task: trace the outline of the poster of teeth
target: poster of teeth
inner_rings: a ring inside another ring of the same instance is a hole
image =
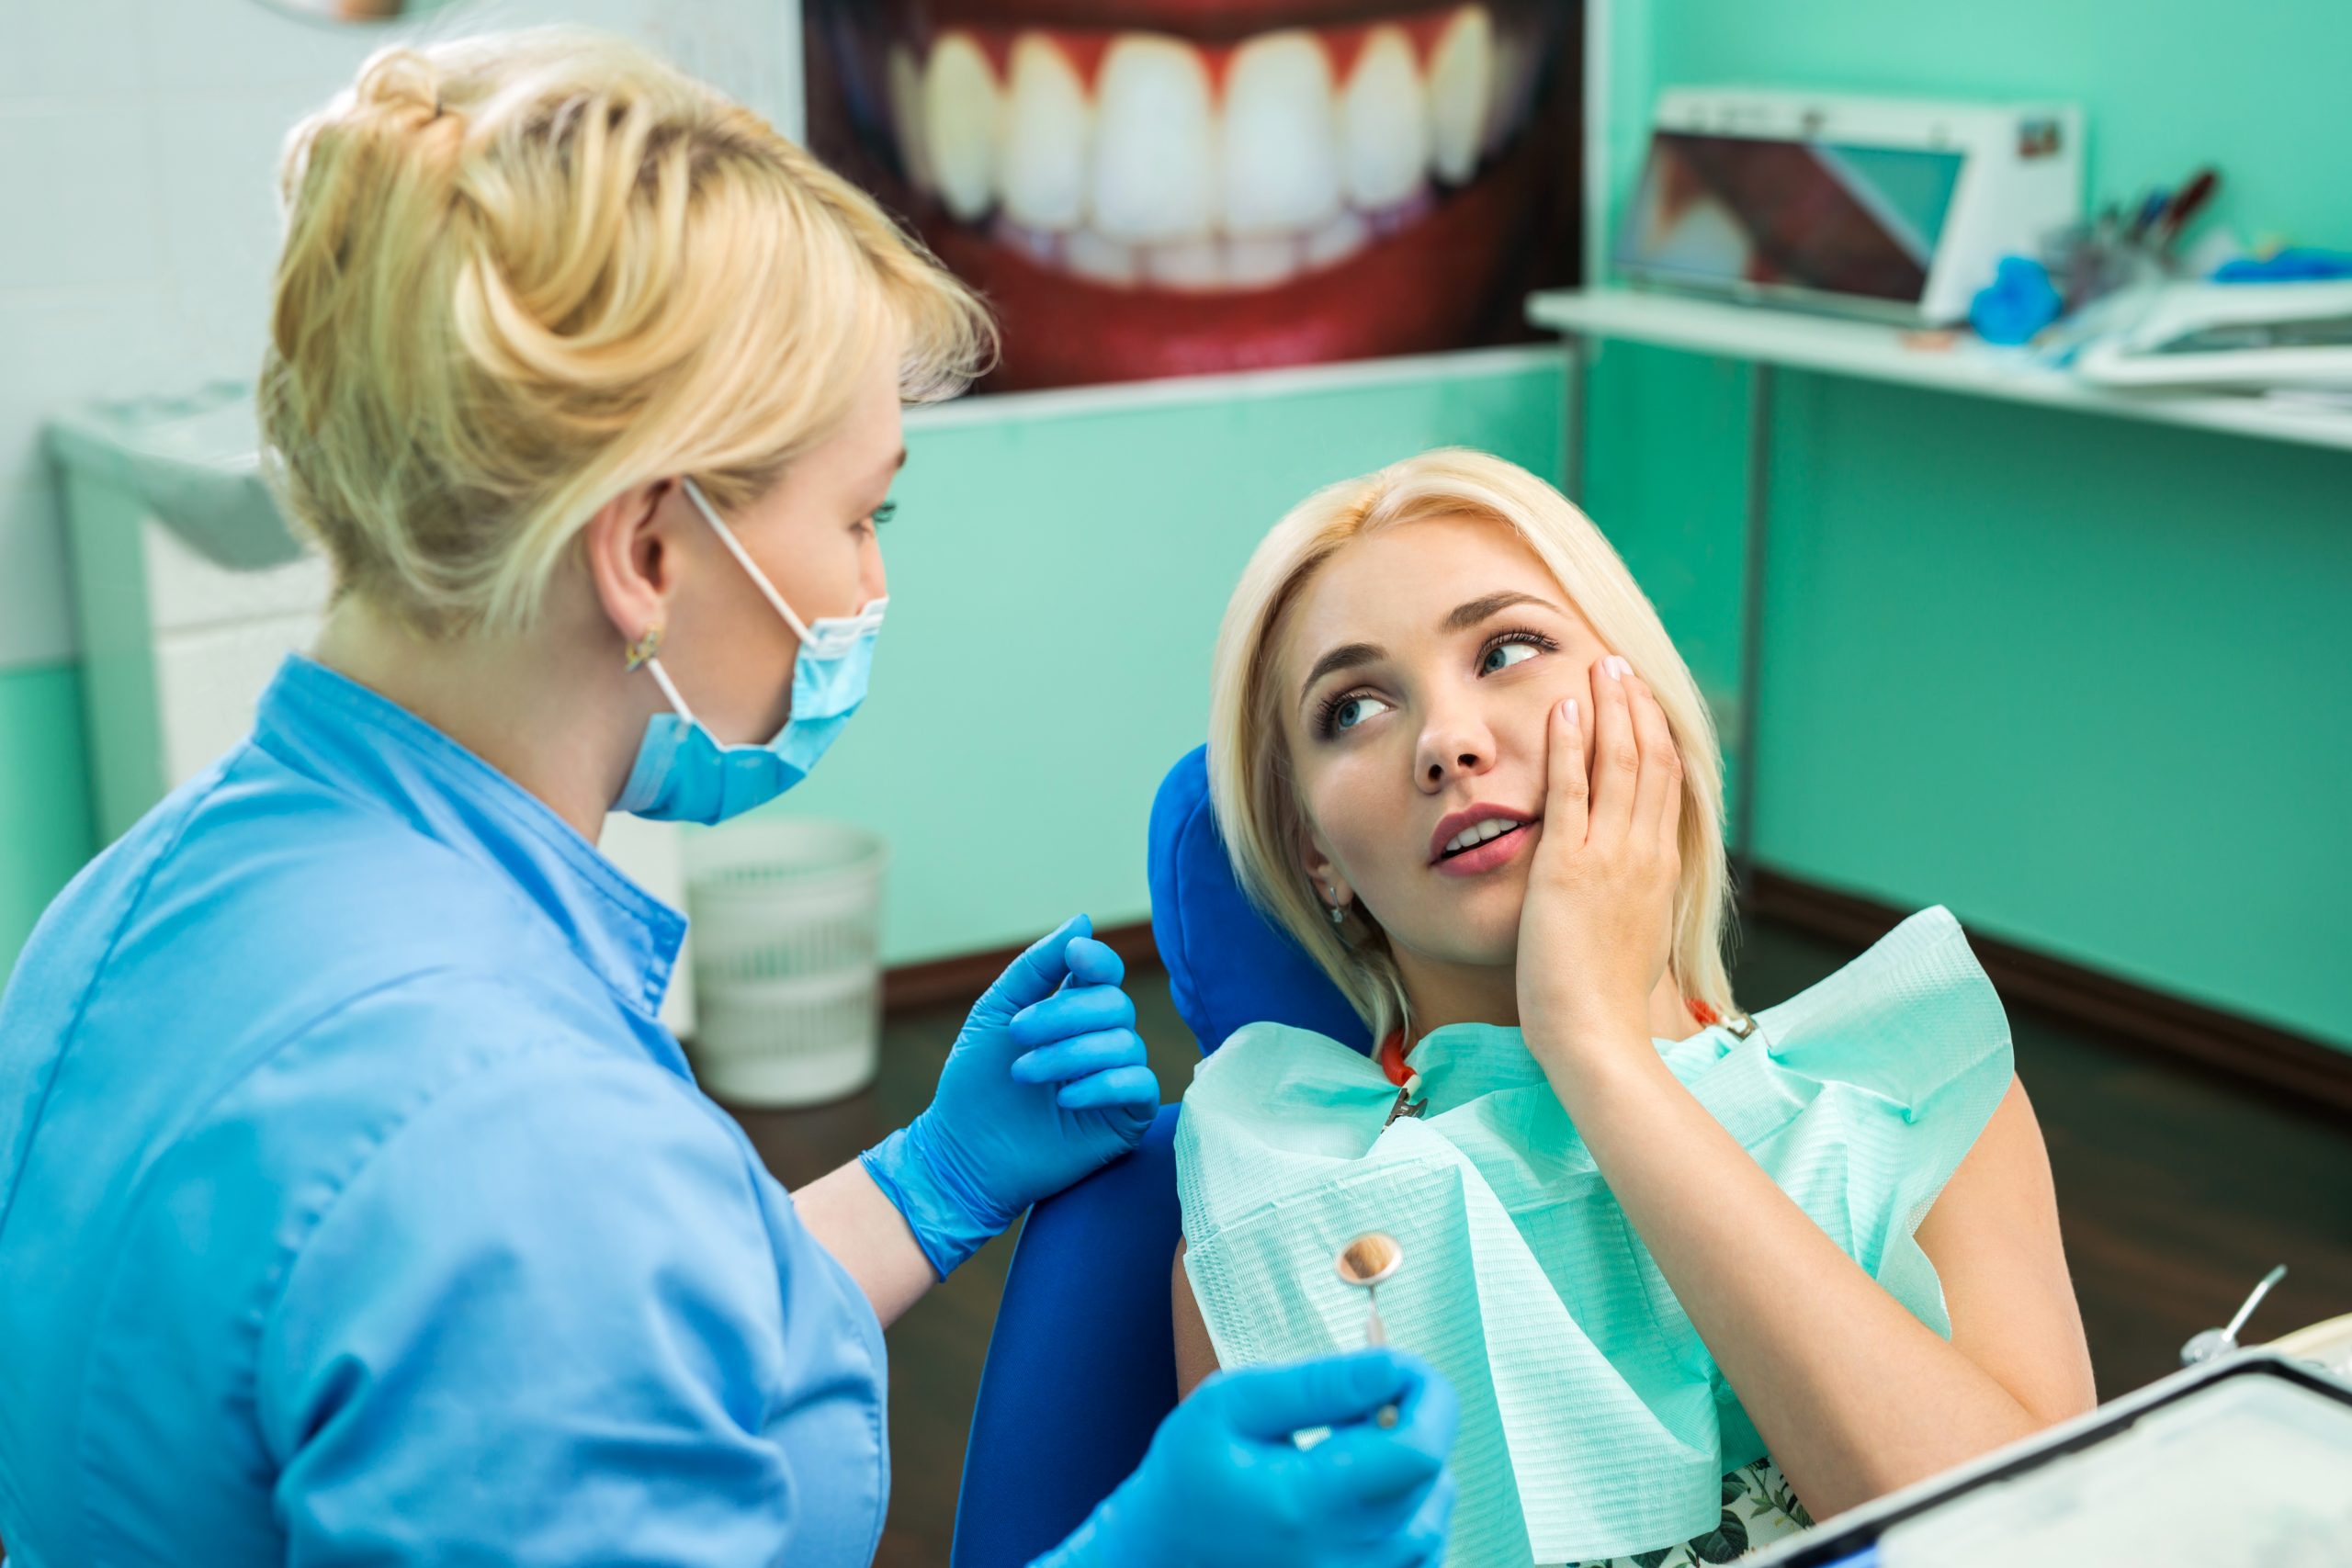
[[[1525,339],[1521,303],[1528,290],[1577,280],[1581,6],[1567,0],[1510,0],[1434,6],[1393,0],[802,0],[808,141],[820,156],[863,184],[995,305],[1005,333],[1001,362],[982,389],[1051,388],[1439,352]]]

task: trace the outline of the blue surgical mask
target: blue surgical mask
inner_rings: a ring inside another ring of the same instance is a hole
[[[683,481],[685,493],[741,566],[800,640],[793,670],[789,716],[782,731],[763,744],[721,743],[693,713],[656,657],[645,665],[673,711],[650,717],[634,767],[614,809],[650,819],[716,824],[768,803],[801,781],[835,739],[865,696],[873,654],[888,598],[872,600],[854,616],[821,618],[806,624],[789,607],[691,479]]]

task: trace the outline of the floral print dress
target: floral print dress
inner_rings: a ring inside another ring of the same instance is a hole
[[[1722,1477],[1723,1512],[1715,1529],[1686,1542],[1623,1557],[1570,1564],[1567,1568],[1698,1568],[1702,1565],[1730,1562],[1749,1552],[1808,1529],[1813,1521],[1775,1462],[1767,1456]]]

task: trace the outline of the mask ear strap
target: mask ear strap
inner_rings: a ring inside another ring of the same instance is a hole
[[[682,480],[683,490],[718,536],[721,542],[751,578],[761,592],[792,628],[801,642],[809,643],[815,641],[806,624],[795,614],[751,557],[733,532],[714,510],[695,480],[689,476]]]
[[[679,717],[690,725],[697,723],[692,711],[664,670],[658,657],[649,657],[642,667],[651,675]]]

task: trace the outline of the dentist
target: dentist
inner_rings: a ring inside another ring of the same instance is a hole
[[[991,341],[981,309],[862,197],[740,107],[606,39],[539,32],[387,51],[288,143],[287,217],[260,396],[266,444],[287,510],[330,559],[336,591],[315,657],[289,659],[263,700],[253,736],[98,858],[48,911],[0,1002],[0,1517],[9,1564],[865,1564],[879,1543],[888,1491],[883,1326],[1023,1210],[1132,1147],[1159,1104],[1115,956],[1074,919],[1027,951],[978,1002],[924,1113],[854,1163],[786,1196],[655,1020],[684,924],[596,852],[607,811],[713,823],[771,801],[811,770],[859,706],[887,599],[876,530],[902,457],[899,404],[959,388]],[[1214,1381],[1167,1420],[1144,1462],[1046,1562],[1057,1568],[1436,1563],[1444,1552],[1453,1394],[1411,1358],[1372,1353]]]

